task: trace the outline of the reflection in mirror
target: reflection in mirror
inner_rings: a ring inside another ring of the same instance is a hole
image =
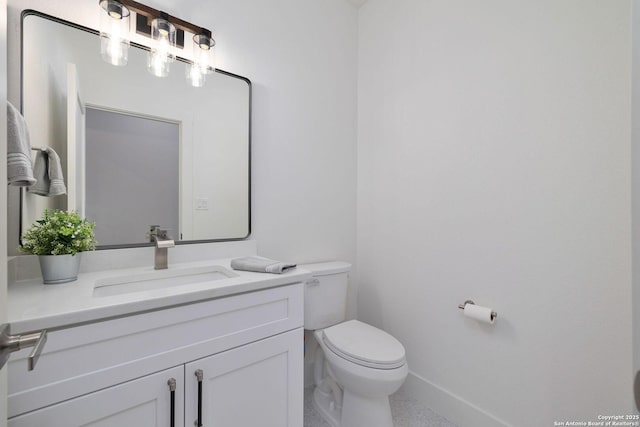
[[[100,247],[148,245],[148,228],[152,223],[171,229],[170,235],[177,241],[229,240],[246,238],[250,231],[250,83],[247,79],[218,70],[208,78],[205,87],[193,88],[184,81],[186,62],[174,62],[169,77],[157,79],[146,71],[146,50],[131,46],[128,67],[114,67],[101,59],[99,37],[93,32],[31,11],[23,17],[22,80],[22,109],[30,129],[32,145],[39,147],[50,146],[60,155],[67,186],[67,196],[44,197],[22,192],[21,222],[23,230],[39,217],[45,208],[74,209],[97,223],[96,232]]]
[[[180,180],[178,167],[179,149],[179,124],[177,123],[88,107],[86,117],[86,216],[96,222],[95,232],[97,240],[106,246],[125,241],[131,237],[146,232],[150,224],[160,224],[172,234],[179,230],[179,194]],[[146,203],[137,203],[142,198]]]

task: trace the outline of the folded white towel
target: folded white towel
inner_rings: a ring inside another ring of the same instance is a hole
[[[7,102],[7,176],[9,185],[18,186],[32,186],[36,181],[33,176],[31,157],[31,147],[28,129],[25,121],[21,114],[11,103]]]
[[[45,147],[37,152],[34,164],[34,175],[38,182],[28,189],[29,192],[35,194],[47,197],[51,197],[61,195],[66,193],[66,188],[64,182],[60,159],[56,152],[51,147]]]
[[[240,270],[256,272],[280,274],[296,267],[296,264],[287,263],[261,257],[254,256],[250,257],[240,258],[231,261],[231,267],[236,270]]]

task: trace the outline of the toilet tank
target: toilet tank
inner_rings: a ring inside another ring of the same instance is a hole
[[[348,275],[352,264],[337,261],[319,263],[298,265],[302,268],[312,272],[313,277],[305,282],[304,305],[304,328],[308,330],[315,330],[328,327],[344,321],[346,317],[347,289],[348,285]]]

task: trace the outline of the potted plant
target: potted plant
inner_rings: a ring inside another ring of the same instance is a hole
[[[68,212],[60,210],[50,210],[46,209],[42,218],[31,225],[22,237],[21,251],[38,255],[44,282],[46,284],[66,283],[77,280],[82,251],[94,250],[96,243],[93,230],[96,225],[80,217],[77,212]]]

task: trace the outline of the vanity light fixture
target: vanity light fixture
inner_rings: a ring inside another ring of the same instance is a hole
[[[100,0],[99,4],[104,13],[101,13],[100,24],[101,55],[104,60],[109,63],[116,66],[123,66],[127,64],[128,60],[128,49],[130,44],[129,37],[129,21],[130,13],[129,9],[117,0]]]
[[[136,14],[136,32],[151,38],[152,42],[149,48],[147,65],[149,72],[159,77],[168,76],[170,63],[175,61],[175,53],[177,48],[183,49],[185,32],[193,35],[193,47],[191,60],[186,72],[187,79],[192,86],[199,87],[205,84],[206,76],[215,70],[213,51],[215,44],[211,31],[174,17],[145,5],[132,0],[99,0],[99,4],[102,10],[100,31],[102,56],[105,61],[114,65],[126,65],[128,57],[129,37],[129,16],[131,11]]]

